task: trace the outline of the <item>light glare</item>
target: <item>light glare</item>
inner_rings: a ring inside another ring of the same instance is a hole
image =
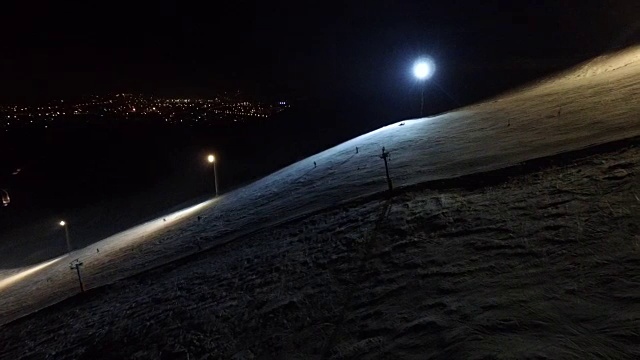
[[[208,158],[208,162],[210,163],[212,163],[216,160],[215,159],[214,155],[209,155]]]
[[[413,72],[414,70],[414,76],[419,79],[422,80],[426,79],[432,76],[432,75],[434,71],[434,65],[432,61],[428,60],[418,60],[414,65]]]
[[[60,221],[59,225],[60,223],[60,226],[65,226],[66,224],[66,222],[64,221]]]
[[[65,257],[65,255],[33,267],[31,268],[10,276],[0,280],[0,291],[4,290],[5,288],[10,286],[24,279],[30,275],[35,273],[55,263]]]

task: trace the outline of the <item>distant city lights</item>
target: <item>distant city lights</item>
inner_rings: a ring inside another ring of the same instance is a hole
[[[241,100],[240,95],[235,93],[231,95],[220,95],[210,99],[194,99],[182,98],[166,99],[140,95],[120,94],[109,96],[96,96],[86,97],[77,102],[67,101],[55,101],[44,106],[0,106],[0,129],[7,130],[17,128],[44,128],[55,127],[65,123],[80,122],[84,123],[101,122],[113,120],[139,119],[146,118],[157,121],[164,126],[180,125],[185,126],[213,126],[221,124],[237,124],[248,123],[255,119],[266,119],[291,107],[287,101],[277,101],[270,104],[260,102]]]

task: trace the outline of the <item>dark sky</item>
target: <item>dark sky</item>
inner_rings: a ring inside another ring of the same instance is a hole
[[[267,93],[275,91],[335,101],[384,104],[389,109],[405,109],[416,95],[417,85],[410,75],[411,63],[420,54],[429,54],[437,61],[438,71],[430,87],[434,111],[474,101],[601,53],[638,40],[640,32],[640,2],[636,0],[545,0],[349,1],[261,1],[197,2],[160,0],[144,4],[132,1],[79,2],[71,4],[49,1],[24,1],[0,4],[0,102],[35,99],[45,96],[58,97],[108,91],[139,91],[163,94],[205,94],[219,88],[239,88]]]

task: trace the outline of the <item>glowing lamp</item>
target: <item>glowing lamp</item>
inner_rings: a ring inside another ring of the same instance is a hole
[[[422,80],[429,78],[433,75],[435,68],[434,63],[430,60],[419,60],[414,64],[413,71],[414,75],[417,79]]]

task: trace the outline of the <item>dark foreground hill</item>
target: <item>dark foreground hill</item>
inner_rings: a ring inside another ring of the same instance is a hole
[[[640,149],[633,147],[618,152],[588,157],[566,166],[541,171],[484,187],[444,190],[416,189],[385,198],[355,202],[251,235],[196,255],[184,261],[130,278],[66,301],[0,328],[0,358],[59,359],[221,359],[285,358],[296,359],[347,358],[410,358],[421,359],[600,358],[633,359],[640,357],[640,179]]]

